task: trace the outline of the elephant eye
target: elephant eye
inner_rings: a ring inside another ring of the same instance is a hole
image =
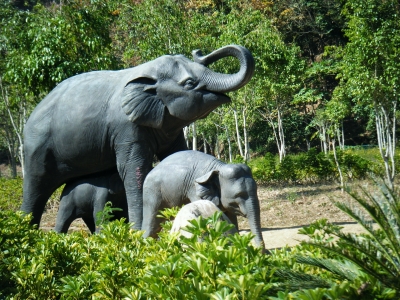
[[[193,89],[197,84],[197,83],[194,79],[190,78],[184,81],[184,88],[187,89]]]
[[[247,192],[243,191],[236,193],[234,197],[235,198],[237,199],[238,198],[244,199],[247,198]]]

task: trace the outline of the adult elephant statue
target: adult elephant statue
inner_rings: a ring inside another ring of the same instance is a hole
[[[70,78],[62,82],[45,97],[32,113],[26,124],[24,132],[24,144],[25,162],[22,211],[33,214],[32,224],[39,224],[46,203],[51,194],[64,183],[77,178],[116,168],[124,184],[127,198],[129,221],[134,223],[133,228],[140,229],[142,222],[142,210],[143,206],[142,189],[144,178],[151,169],[154,153],[161,159],[177,151],[186,149],[182,128],[198,119],[206,117],[216,107],[231,100],[224,93],[236,90],[245,85],[251,78],[254,71],[254,60],[250,52],[241,46],[231,45],[217,50],[204,57],[199,50],[193,52],[194,62],[181,55],[172,56],[166,55],[133,68],[116,71],[98,71],[81,74]],[[206,66],[226,56],[236,57],[240,62],[240,70],[234,74],[223,74],[214,72]]]
[[[237,215],[247,217],[251,231],[255,236],[255,244],[260,247],[265,248],[261,231],[259,199],[257,193],[257,185],[252,176],[250,168],[244,164],[226,164],[210,155],[195,151],[187,150],[172,154],[159,163],[147,176],[144,183],[144,194],[143,223],[142,228],[145,232],[143,237],[154,236],[161,230],[160,224],[162,220],[157,217],[160,210],[167,208],[175,207],[201,200],[209,200],[222,210],[238,230]]]

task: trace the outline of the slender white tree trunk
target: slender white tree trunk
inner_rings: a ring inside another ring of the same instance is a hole
[[[243,158],[246,162],[250,160],[250,152],[249,154],[250,149],[249,148],[249,144],[247,132],[246,114],[246,109],[243,109],[243,127],[244,145],[244,154]]]
[[[236,106],[233,110],[234,117],[235,121],[235,125],[236,133],[237,143],[240,155],[242,156],[240,157],[244,157],[241,141],[240,130],[239,132],[238,117],[237,113],[236,108]]]
[[[195,122],[192,123],[193,139],[193,145],[192,149],[196,151],[197,149],[197,139],[196,124]]]
[[[394,189],[395,165],[395,156],[396,134],[395,136],[396,128],[396,123],[397,101],[392,101],[391,106],[392,113],[382,105],[375,103],[375,115],[376,125],[378,144],[381,156],[383,160],[385,168],[386,179],[388,187],[392,190]]]
[[[307,151],[309,151],[311,146],[310,140],[306,137],[305,139],[306,143],[306,147]]]
[[[2,84],[1,77],[0,80],[0,85],[2,96],[9,119],[13,129],[10,128],[8,133],[11,137],[7,138],[9,146],[11,167],[12,169],[12,176],[15,177],[17,176],[16,161],[16,155],[19,159],[21,164],[22,174],[22,178],[24,175],[24,164],[23,141],[23,129],[26,122],[26,104],[24,100],[22,100],[18,103],[19,109],[17,118],[19,119],[19,123],[16,119],[12,112],[7,92],[4,88]],[[18,140],[18,144],[15,144],[13,140],[14,140],[13,134],[15,134]],[[16,151],[17,147],[19,149]]]
[[[285,143],[285,139],[282,120],[281,113],[280,109],[278,107],[278,129],[279,137],[280,149],[279,153],[280,161],[281,163],[283,159],[286,155]]]
[[[206,155],[207,153],[207,143],[204,133],[202,133],[203,145],[203,151]]]
[[[341,145],[341,150],[344,150],[345,148],[345,144],[344,131],[343,120],[341,123],[341,142],[342,140]]]
[[[232,150],[230,138],[229,131],[227,126],[225,126],[225,129],[227,138],[228,146],[229,161],[231,164],[232,160]]]
[[[219,160],[221,158],[220,155],[220,148],[218,134],[217,132],[216,137],[216,141],[215,150],[216,156]]]
[[[321,139],[323,147],[323,151],[326,155],[328,152],[327,135],[327,129],[325,125],[323,123],[322,126]]]
[[[219,159],[221,158],[220,153],[220,149],[219,134],[219,126],[217,124],[213,124],[216,126],[216,148],[215,152],[217,156],[218,160]]]
[[[189,148],[189,141],[188,136],[190,127],[188,126],[186,126],[183,128],[184,138],[186,142],[187,148]]]
[[[334,137],[332,140],[332,146],[334,157],[335,163],[339,173],[341,189],[342,193],[344,192],[344,180],[342,171],[337,157],[336,146],[336,144],[335,146],[336,141]]]
[[[274,137],[278,150],[280,162],[282,162],[283,159],[286,155],[285,137],[284,132],[283,124],[282,115],[281,111],[279,107],[277,107],[277,125],[274,124],[272,117],[271,117],[266,114],[262,114],[262,115],[269,123],[273,130]]]

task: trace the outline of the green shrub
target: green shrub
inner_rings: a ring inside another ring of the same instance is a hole
[[[260,250],[251,246],[252,235],[222,235],[233,226],[218,220],[218,214],[208,219],[193,220],[187,231],[194,233],[192,238],[179,237],[168,233],[165,229],[161,232],[158,239],[148,238],[143,240],[141,231],[132,230],[124,220],[103,223],[99,234],[89,235],[83,231],[66,235],[32,229],[29,225],[29,218],[19,213],[0,211],[0,228],[1,238],[0,249],[1,299],[14,299],[269,299],[274,296],[284,294],[292,297],[299,288],[299,282],[295,283],[290,280],[291,276],[303,273],[301,286],[310,290],[321,289],[327,294],[337,288],[330,278],[319,278],[313,274],[317,268],[295,262],[295,254],[316,253],[320,251],[312,246],[296,247],[290,252],[284,249],[273,251],[271,255],[263,255]],[[200,235],[204,241],[197,241]],[[166,229],[172,225],[167,222]]]
[[[0,291],[5,294],[15,292],[19,284],[14,275],[19,269],[20,265],[26,263],[26,256],[29,256],[29,259],[33,257],[35,253],[37,244],[40,240],[42,233],[32,228],[29,223],[30,221],[30,217],[22,214],[9,211],[1,210],[0,211]]]
[[[20,207],[22,203],[23,195],[23,179],[19,177],[11,179],[3,177],[0,177],[0,210],[10,210],[17,211]],[[46,209],[53,208],[57,208],[60,198],[62,190],[64,186],[62,186],[56,190],[50,198],[46,205]]]
[[[22,197],[23,193],[22,188],[22,183],[23,183],[22,179],[18,177],[14,179],[7,179],[3,177],[0,177],[0,210],[14,210],[14,211],[18,210],[22,203]]]
[[[257,180],[263,182],[267,182],[274,181],[276,175],[275,175],[277,171],[276,169],[277,161],[276,163],[277,157],[271,154],[272,153],[267,153],[264,157],[256,158],[253,159],[248,163],[252,170],[252,174],[255,180]]]
[[[352,151],[338,151],[337,154],[339,163],[344,174],[348,179],[362,179],[366,177],[370,172],[374,172],[374,168],[372,163],[366,159],[357,154]]]
[[[268,153],[263,157],[255,158],[248,163],[252,170],[253,176],[258,182],[279,183],[306,183],[329,182],[339,179],[339,175],[334,158],[333,153],[325,154],[314,149],[310,149],[308,152],[285,156],[280,163],[278,157]],[[368,173],[383,174],[383,166],[379,165],[377,159],[370,161],[368,158],[374,157],[371,154],[374,149],[369,149],[367,156],[364,150],[353,150],[337,151],[338,161],[346,180],[361,179],[365,178]]]

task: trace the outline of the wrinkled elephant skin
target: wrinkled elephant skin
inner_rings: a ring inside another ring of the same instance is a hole
[[[197,119],[206,117],[212,110],[231,100],[224,93],[238,89],[249,81],[254,71],[254,60],[250,52],[241,46],[231,45],[217,50],[206,56],[202,56],[200,51],[194,51],[194,61],[180,55],[172,56],[166,55],[133,68],[117,71],[98,71],[81,74],[70,78],[62,82],[49,93],[34,110],[27,122],[24,131],[24,149],[25,161],[22,211],[33,214],[32,224],[39,224],[46,203],[53,192],[62,184],[101,172],[117,169],[126,191],[129,221],[134,223],[133,227],[139,229],[142,223],[143,200],[142,195],[143,182],[147,174],[151,169],[154,155],[161,159],[175,152],[187,149],[183,134],[183,128]],[[240,62],[240,70],[234,74],[220,74],[212,71],[206,66],[226,56],[236,57]]]

